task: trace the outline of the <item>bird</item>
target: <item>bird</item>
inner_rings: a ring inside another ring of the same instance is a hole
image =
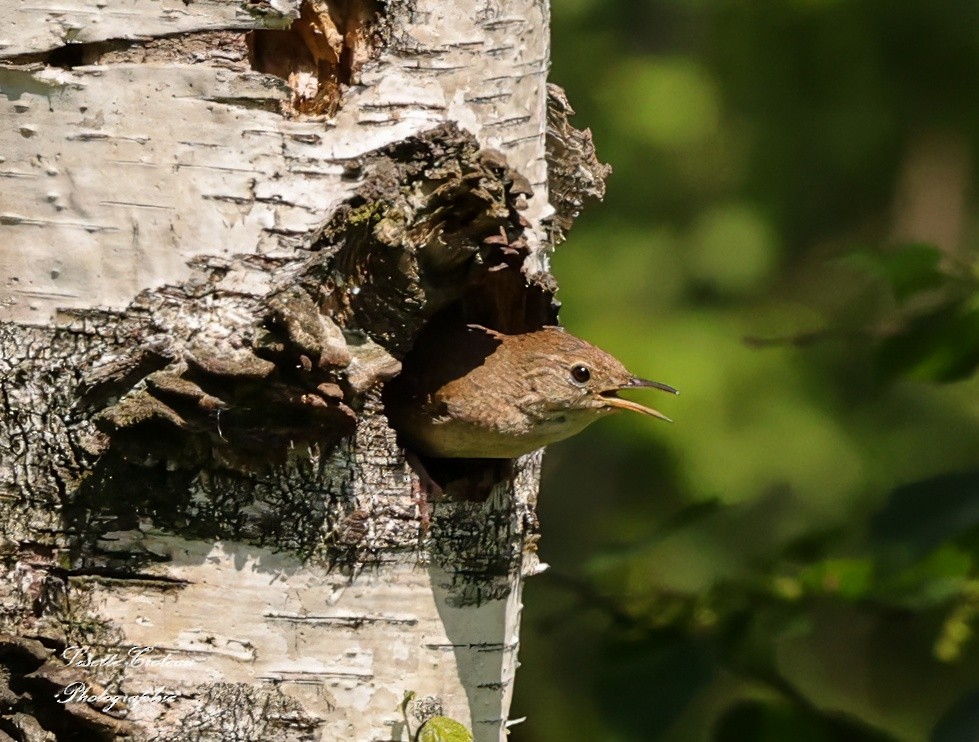
[[[554,325],[510,335],[470,323],[424,336],[404,358],[401,373],[389,382],[384,391],[385,412],[405,447],[425,457],[452,459],[512,459],[574,435],[595,421],[622,409],[673,422],[659,411],[618,396],[618,391],[650,387],[674,394],[680,393],[668,384],[638,378],[610,354]]]

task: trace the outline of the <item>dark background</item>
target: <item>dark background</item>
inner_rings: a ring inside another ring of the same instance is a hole
[[[809,742],[859,740],[975,742],[979,735],[979,412],[979,272],[974,188],[979,110],[979,3],[821,0],[555,0],[552,80],[566,88],[579,126],[592,128],[600,157],[614,167],[605,204],[591,204],[553,260],[566,327],[619,356],[635,373],[680,387],[678,398],[651,391],[640,398],[677,420],[674,425],[622,413],[549,450],[541,496],[542,556],[552,570],[527,582],[514,716],[530,717],[511,731],[514,742],[627,741]]]

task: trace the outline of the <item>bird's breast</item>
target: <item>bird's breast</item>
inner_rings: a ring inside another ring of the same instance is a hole
[[[543,420],[532,420],[522,415],[464,416],[457,413],[437,416],[417,415],[406,421],[402,427],[413,447],[422,454],[435,457],[458,458],[514,458],[574,435],[588,425],[595,417],[568,413],[558,414]]]

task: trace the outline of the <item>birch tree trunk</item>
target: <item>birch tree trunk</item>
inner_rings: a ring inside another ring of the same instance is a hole
[[[444,315],[514,333],[557,320],[546,256],[589,195],[601,195],[604,168],[595,161],[589,136],[567,126],[570,109],[557,89],[548,90],[547,0],[329,0],[64,0],[47,8],[0,0],[0,571],[0,740],[87,739],[229,740],[406,740],[436,714],[460,721],[479,740],[500,740],[505,731],[516,663],[522,578],[538,570],[534,508],[541,452],[513,462],[429,462],[447,496],[424,505],[422,487],[383,414],[380,391],[423,326]]]

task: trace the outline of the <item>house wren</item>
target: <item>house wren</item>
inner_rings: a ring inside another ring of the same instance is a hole
[[[651,387],[678,394],[671,386],[634,377],[615,357],[554,326],[516,335],[505,335],[474,324],[422,337],[404,361],[400,375],[388,383],[385,393],[386,414],[409,447],[421,455],[439,458],[513,458],[574,435],[594,421],[623,408],[670,421],[658,411],[616,396],[620,389]]]

